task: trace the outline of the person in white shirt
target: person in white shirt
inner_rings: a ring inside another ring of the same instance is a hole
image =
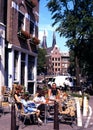
[[[45,100],[44,92],[45,91],[41,90],[38,92],[37,93],[33,100],[34,100],[35,103],[37,107],[37,109],[41,110],[40,111],[40,115],[42,115],[42,114],[45,110],[46,98]]]
[[[36,96],[33,98],[35,99],[33,99],[36,104],[37,107],[42,104],[45,104],[46,102],[43,91],[39,91],[41,92],[38,92]]]

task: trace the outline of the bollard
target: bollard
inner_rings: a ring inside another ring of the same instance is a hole
[[[11,110],[11,130],[16,130],[16,116],[15,109],[15,105],[16,104],[12,103]]]
[[[59,130],[59,124],[58,111],[58,104],[55,100],[54,105],[54,130]]]
[[[47,104],[45,104],[45,113],[44,122],[46,125],[47,121]]]
[[[76,100],[76,104],[77,112],[77,126],[82,127],[82,117],[80,107],[79,99],[78,98],[74,99]]]
[[[87,106],[88,108],[87,98],[88,97],[84,96],[83,105],[83,116],[85,116],[86,118],[87,114]]]

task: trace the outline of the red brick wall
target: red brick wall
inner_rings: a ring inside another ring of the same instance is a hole
[[[18,32],[18,10],[12,7],[11,6],[12,0],[9,0],[8,3],[7,19],[7,41],[12,44],[16,44],[14,45],[22,47],[26,49],[30,49],[28,44],[26,43],[28,42],[21,39],[19,39],[17,34]],[[28,13],[28,10],[27,6],[25,2],[23,3],[22,4],[22,0],[18,0],[17,2],[17,6],[19,6],[21,11],[24,13]],[[27,31],[29,33],[30,22],[27,18],[26,21],[25,31]],[[34,9],[36,11],[38,11],[39,8],[37,7],[39,7],[38,2],[38,0],[35,0],[37,5]],[[37,27],[36,35],[37,37],[38,32],[38,28]],[[37,20],[39,18],[35,16]],[[29,11],[30,13],[31,11],[32,10]]]

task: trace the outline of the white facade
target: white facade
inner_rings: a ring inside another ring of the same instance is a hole
[[[38,46],[39,42],[38,35],[38,25],[37,25],[39,18],[34,12],[39,12],[39,2],[40,1],[36,0],[35,5],[33,5],[34,1],[26,1],[20,0],[18,1],[8,1],[7,3],[2,1],[1,4],[1,9],[2,11],[0,12],[1,22],[2,20],[5,24],[5,25],[2,23],[0,23],[0,94],[1,96],[1,92],[2,86],[12,89],[13,84],[18,84],[23,85],[26,90],[27,91],[32,94],[36,93],[37,81],[36,82],[37,76],[37,64]],[[4,6],[6,9],[6,10],[3,8]]]
[[[8,86],[11,90],[12,89],[12,85],[15,83],[20,84],[25,86],[27,92],[28,91],[32,93],[35,93],[36,91],[36,79],[37,77],[36,78],[37,73],[36,75],[37,69],[36,71],[37,67],[36,69],[37,62],[36,64],[37,60],[37,54],[33,53],[30,53],[30,52],[26,50],[13,45],[14,44],[9,44],[8,47],[9,50],[8,55]]]
[[[1,23],[0,24],[0,96],[1,94],[1,90],[2,86],[6,85],[5,84],[5,80],[4,82],[5,77],[4,79],[5,75],[5,25]]]

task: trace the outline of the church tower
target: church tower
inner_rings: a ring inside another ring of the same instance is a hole
[[[53,32],[53,39],[52,43],[52,47],[53,49],[56,44],[56,39],[55,32]]]
[[[42,48],[47,49],[47,45],[46,38],[45,30],[44,29],[44,34],[42,44]]]

